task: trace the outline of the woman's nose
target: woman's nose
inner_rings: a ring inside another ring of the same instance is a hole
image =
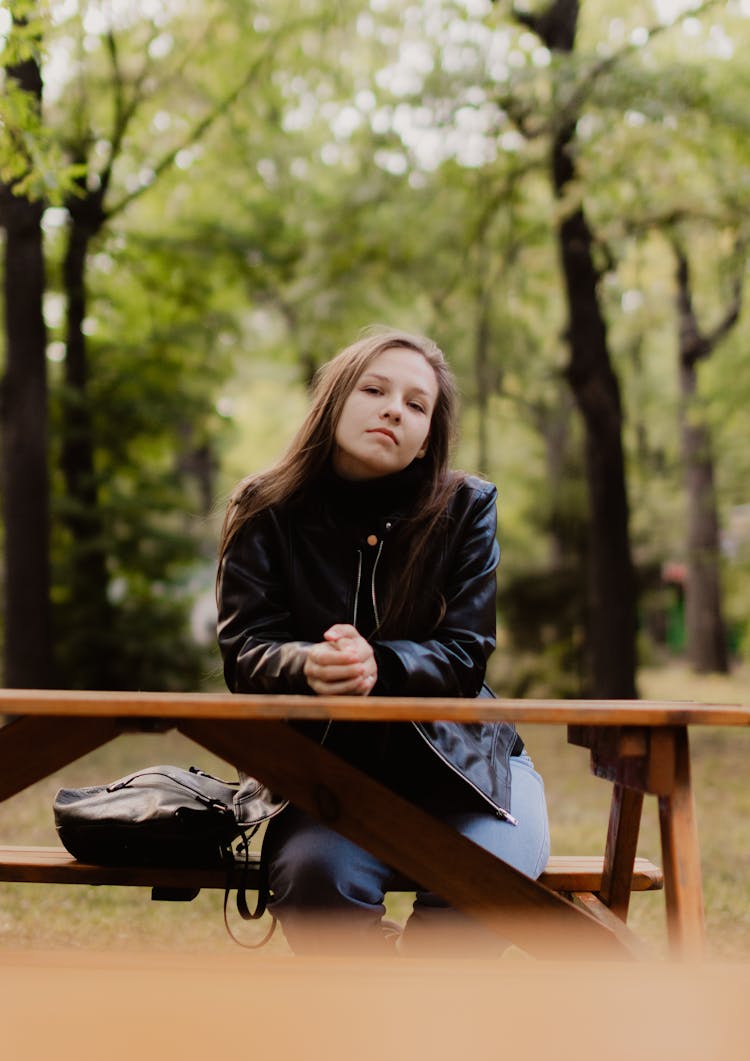
[[[397,422],[400,421],[402,413],[402,405],[401,401],[398,397],[391,395],[385,404],[382,410],[382,415],[387,418]]]

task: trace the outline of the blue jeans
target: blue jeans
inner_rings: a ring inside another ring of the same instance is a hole
[[[385,954],[387,945],[380,923],[385,911],[384,897],[398,879],[393,870],[363,849],[291,806],[270,824],[266,842],[272,900],[268,906],[279,919],[291,949],[298,954],[369,952]],[[534,879],[543,871],[549,857],[549,832],[543,782],[526,753],[511,759],[511,810],[519,825],[501,820],[488,808],[439,815],[442,820],[485,849]],[[454,910],[432,893],[419,890],[400,945],[403,953],[416,955],[442,949],[443,944],[473,954],[501,953],[504,947],[470,918]]]

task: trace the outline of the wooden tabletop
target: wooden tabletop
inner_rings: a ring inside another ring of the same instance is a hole
[[[625,725],[653,727],[695,725],[750,726],[750,705],[696,703],[687,701],[602,700],[412,698],[390,697],[247,695],[224,693],[103,691],[0,689],[0,715],[161,718],[266,719],[354,719],[364,721],[430,721],[487,722],[510,721],[514,723],[619,726]]]

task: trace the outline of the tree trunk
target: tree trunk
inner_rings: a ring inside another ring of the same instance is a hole
[[[586,472],[590,506],[589,561],[589,647],[592,677],[590,695],[601,698],[631,698],[636,696],[636,583],[629,540],[629,511],[622,440],[622,414],[619,386],[609,355],[606,326],[599,299],[597,270],[594,262],[592,233],[581,205],[566,213],[558,223],[557,234],[569,314],[567,337],[570,353],[567,375],[584,423]],[[518,17],[533,28],[551,50],[568,54],[574,50],[579,7],[577,0],[556,0],[540,14]],[[578,114],[571,115],[558,131],[553,141],[551,163],[553,188],[560,202],[576,176],[572,151]]]
[[[561,382],[554,405],[546,405],[535,410],[534,421],[544,443],[546,478],[546,487],[549,499],[547,532],[549,537],[549,566],[553,571],[561,569],[574,556],[578,559],[587,553],[587,549],[578,546],[581,538],[576,514],[572,511],[565,480],[571,473],[568,467],[573,399],[569,388]]]
[[[689,266],[685,252],[675,243],[679,337],[680,419],[683,463],[687,498],[687,579],[685,592],[687,652],[692,669],[700,673],[727,673],[729,669],[727,638],[723,616],[720,576],[720,535],[710,430],[700,419],[700,410],[696,395],[698,361],[710,355],[717,341],[701,334],[692,303]],[[732,306],[717,334],[723,336],[739,315],[739,308]]]
[[[111,658],[111,608],[108,597],[107,559],[99,503],[99,493],[95,463],[94,427],[89,390],[89,369],[84,324],[87,303],[85,281],[86,260],[90,242],[103,223],[100,198],[90,194],[69,204],[70,222],[63,272],[67,309],[66,332],[65,385],[63,402],[61,463],[66,487],[65,518],[71,541],[70,570],[68,589],[77,635],[69,660],[69,680],[77,686],[106,689],[114,686]]]
[[[47,423],[46,331],[42,311],[45,277],[41,223],[44,205],[14,196],[11,189],[0,187],[0,219],[6,231],[4,275],[6,362],[2,394],[2,484],[5,539],[4,610],[4,682],[11,687],[49,687],[53,685],[53,648],[50,615],[49,526]],[[38,63],[28,60],[7,72],[41,103],[42,84]]]
[[[682,364],[680,373],[682,401],[681,412],[682,451],[687,495],[687,578],[685,595],[687,648],[688,658],[693,669],[700,673],[729,673],[729,663],[725,625],[723,621],[720,577],[720,539],[710,434],[705,426],[692,420],[696,408],[691,400],[694,394],[696,379],[695,367]]]
[[[636,696],[636,585],[629,540],[629,511],[622,440],[622,413],[618,381],[611,366],[604,318],[599,304],[598,277],[592,255],[592,237],[582,207],[564,217],[558,225],[558,241],[568,303],[570,360],[567,375],[583,418],[585,431],[585,461],[590,506],[589,563],[589,638],[592,672],[592,696],[599,698],[631,698]],[[554,187],[560,199],[575,174],[569,151],[573,129],[565,130],[556,140],[553,153]]]

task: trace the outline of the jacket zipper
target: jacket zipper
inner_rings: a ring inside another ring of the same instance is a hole
[[[353,610],[352,625],[356,628],[358,605],[358,599],[361,583],[362,567],[363,559],[361,549],[357,549],[358,564],[354,600]]]
[[[375,580],[378,565],[383,549],[384,542],[381,539],[378,549],[372,568],[370,592],[375,622],[375,629],[372,633],[376,632],[380,625],[380,619],[376,595]],[[358,564],[353,609],[352,623],[356,628],[356,623],[358,612],[358,601],[362,578],[363,558],[362,549],[357,549]]]
[[[496,804],[456,767],[432,744],[416,722],[412,722],[412,724],[421,737],[434,754],[438,756],[444,764],[466,783],[491,806],[496,813],[502,820],[506,821],[515,826],[519,825],[519,821],[508,811]]]
[[[371,595],[375,625],[375,629],[373,633],[377,632],[380,626],[380,620],[376,598],[375,583],[375,577],[377,568],[383,548],[383,540],[381,539],[376,557],[373,566],[371,580]]]

